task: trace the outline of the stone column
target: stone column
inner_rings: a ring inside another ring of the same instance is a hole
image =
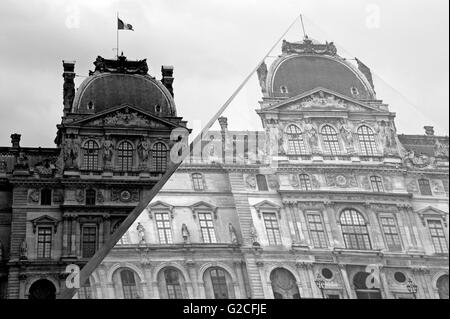
[[[68,255],[70,249],[69,248],[69,221],[67,216],[64,216],[63,219],[63,235],[62,252],[62,256],[64,256]]]
[[[369,236],[371,235],[372,248],[375,249],[383,249],[385,248],[384,243],[383,236],[382,236],[380,228],[376,215],[372,209],[370,203],[365,203],[364,206],[365,207],[368,220],[369,224]]]
[[[345,246],[344,240],[342,236],[342,233],[340,229],[340,224],[339,220],[337,220],[332,202],[326,201],[324,203],[331,228],[331,230],[332,238],[331,238],[333,246],[334,247],[344,248]]]
[[[297,272],[300,278],[301,282],[298,286],[299,286],[300,294],[302,298],[312,298],[313,294],[312,290],[311,283],[309,280],[309,275],[305,272],[307,272],[308,263],[302,262],[298,262],[297,264],[296,262]]]
[[[197,286],[196,285],[197,281],[197,277],[195,271],[195,262],[190,260],[185,263],[187,267],[188,271],[188,274],[189,278],[186,278],[186,285],[190,299],[194,299],[198,298]]]
[[[264,262],[262,261],[256,261],[256,264],[258,268],[260,276],[265,299],[274,299],[273,291],[272,290],[271,283],[269,282],[267,282],[265,273]]]
[[[302,210],[299,202],[296,206],[296,212],[295,212],[298,217],[297,226],[299,233],[300,240],[303,245],[310,245],[309,238],[310,237],[306,235],[308,232],[307,226],[303,210]]]
[[[244,278],[243,279],[242,269],[241,267],[242,261],[234,261],[233,264],[237,282],[238,286],[236,287],[235,288],[235,298],[238,299],[245,299],[250,297],[246,292]]]
[[[70,255],[73,256],[78,256],[77,249],[78,244],[77,246],[78,240],[77,242],[78,228],[78,221],[76,216],[73,216],[71,220],[71,232],[70,239],[71,247],[70,251],[71,251]]]
[[[298,240],[297,235],[294,228],[294,222],[292,217],[291,204],[288,202],[286,202],[285,201],[283,210],[284,209],[287,222],[289,230],[290,230],[290,236],[292,245],[294,245],[298,243]]]

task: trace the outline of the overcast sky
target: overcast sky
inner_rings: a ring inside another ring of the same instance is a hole
[[[10,134],[14,132],[22,134],[22,146],[51,147],[62,115],[62,60],[76,60],[76,73],[81,76],[87,76],[97,55],[113,58],[116,44],[116,11],[124,21],[133,25],[135,31],[120,31],[120,49],[130,59],[148,59],[151,74],[160,79],[160,65],[175,65],[174,90],[178,113],[190,122],[190,127],[203,125],[227,99],[299,13],[303,13],[306,30],[310,37],[323,41],[334,41],[338,46],[339,54],[348,58],[357,57],[370,67],[375,74],[376,88],[379,98],[390,105],[390,110],[397,113],[397,126],[399,133],[422,134],[424,125],[435,125],[437,135],[448,135],[449,85],[448,0],[371,0],[178,0],[127,1],[99,0],[63,1],[59,0],[0,0],[0,146],[10,145]],[[249,83],[227,112],[235,128],[257,128],[259,124],[254,112],[261,97],[255,76]],[[287,36],[287,40],[293,41],[302,39],[300,24],[298,22]],[[77,86],[84,78],[77,77]]]

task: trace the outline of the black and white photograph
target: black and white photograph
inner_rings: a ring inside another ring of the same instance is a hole
[[[107,299],[130,299],[159,310],[169,307],[174,318],[276,318],[275,307],[347,303],[322,299],[449,299],[449,2],[445,0],[98,0],[0,0],[0,307],[10,299],[71,299],[71,304],[88,302],[100,305]]]

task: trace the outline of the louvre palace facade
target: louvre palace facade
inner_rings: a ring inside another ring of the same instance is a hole
[[[448,137],[436,136],[432,127],[425,127],[425,131],[416,135],[401,135],[396,132],[395,113],[377,97],[369,68],[357,59],[355,65],[339,56],[333,43],[319,44],[307,38],[297,43],[283,42],[281,55],[268,67],[263,63],[257,71],[263,98],[256,109],[264,129],[260,131],[233,131],[228,129],[228,118],[219,117],[220,130],[207,132],[202,138],[201,148],[191,150],[191,154],[80,290],[77,298],[399,298],[448,298]]]
[[[262,123],[262,131],[233,131],[228,129],[228,118],[218,118],[220,130],[208,132],[145,210],[77,293],[76,298],[207,298],[282,299],[317,298],[352,299],[361,298],[448,298],[448,186],[449,138],[435,135],[432,126],[414,136],[397,133],[393,108],[377,98],[370,69],[357,59],[355,63],[340,57],[333,43],[319,43],[307,38],[299,42],[282,42],[282,54],[268,66],[263,62],[258,71],[262,100],[246,107],[254,108]],[[3,298],[56,298],[64,284],[64,267],[71,262],[82,266],[161,176],[167,162],[167,152],[174,142],[169,139],[171,129],[187,126],[176,113],[172,86],[172,67],[163,67],[160,81],[149,76],[145,61],[108,60],[98,57],[94,70],[75,92],[73,80],[74,63],[64,62],[64,117],[58,129],[55,149],[20,148],[20,135],[12,134],[12,146],[0,148],[0,238],[2,245],[0,276]]]

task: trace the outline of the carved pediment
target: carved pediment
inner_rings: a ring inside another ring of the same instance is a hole
[[[149,204],[148,207],[149,210],[172,210],[173,208],[173,206],[163,202],[159,201],[157,201],[157,202]]]
[[[35,233],[37,227],[42,225],[43,226],[47,225],[49,226],[53,226],[53,229],[56,234],[56,227],[59,222],[60,221],[48,215],[44,215],[29,221],[32,223],[33,227],[33,233]]]
[[[431,206],[422,209],[416,212],[419,216],[424,226],[426,225],[426,219],[428,218],[441,219],[446,227],[447,227],[447,217],[448,213],[438,209]]]
[[[132,106],[126,105],[121,106],[110,109],[105,112],[98,113],[82,120],[70,124],[73,125],[109,127],[140,127],[156,129],[171,128],[176,127],[176,125],[170,122],[157,117]]]
[[[327,89],[322,88],[318,88],[308,92],[273,105],[265,110],[289,111],[293,111],[336,110],[354,112],[368,111],[371,112],[383,112],[383,111],[356,100],[347,97]]]
[[[258,214],[258,217],[261,218],[261,212],[264,211],[268,211],[277,212],[279,217],[280,217],[280,213],[281,207],[277,205],[276,204],[266,200],[263,201],[254,205],[255,208]]]
[[[194,204],[190,206],[192,210],[209,210],[214,211],[218,208],[217,207],[208,203],[201,201],[199,202]]]

